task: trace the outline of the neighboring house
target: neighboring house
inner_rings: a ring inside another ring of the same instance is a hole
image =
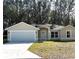
[[[47,24],[41,25],[43,24],[39,25],[30,25],[26,23],[22,22],[21,22],[17,24],[5,29],[6,31],[7,29],[7,32],[8,36],[7,34],[8,38],[7,37],[8,41],[13,42],[32,42],[42,40],[40,41],[45,40],[50,40],[51,38],[51,40],[55,39],[62,40],[68,40],[66,39],[70,40],[74,40],[75,38],[75,27],[71,26],[72,25],[64,26],[59,26],[55,25],[52,29],[49,27],[53,26],[51,24]]]

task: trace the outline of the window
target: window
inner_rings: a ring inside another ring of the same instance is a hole
[[[51,37],[54,38],[54,32],[51,32]]]
[[[54,38],[54,37],[57,38],[58,36],[58,32],[51,32],[51,37]]]
[[[70,31],[67,31],[67,38],[71,37],[70,36]]]
[[[58,32],[55,32],[55,37],[58,37]]]

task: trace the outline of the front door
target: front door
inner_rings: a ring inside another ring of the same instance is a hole
[[[47,30],[41,30],[40,33],[40,39],[42,40],[46,40],[47,38]]]

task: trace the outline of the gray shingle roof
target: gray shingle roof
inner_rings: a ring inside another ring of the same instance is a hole
[[[54,31],[61,30],[61,29],[65,27],[65,26],[53,25],[53,29],[50,30]]]
[[[53,29],[50,30],[53,31],[57,31],[62,29],[66,27],[71,27],[75,28],[71,25],[63,26],[55,25],[54,24]]]
[[[64,26],[60,26],[52,29],[55,30],[62,30],[60,29],[64,28]]]

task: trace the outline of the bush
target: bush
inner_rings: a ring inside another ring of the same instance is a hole
[[[3,44],[8,42],[7,37],[6,35],[3,35]]]

